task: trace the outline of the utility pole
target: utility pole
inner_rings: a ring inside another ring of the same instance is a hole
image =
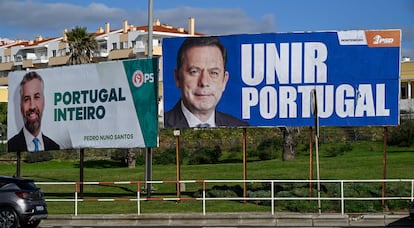
[[[148,58],[150,59],[152,58],[153,46],[153,22],[152,18],[153,4],[153,0],[148,0],[148,42],[147,46],[148,48],[147,52],[148,54]],[[152,181],[152,151],[150,147],[149,146],[146,150],[146,173],[145,177],[147,184],[146,182],[147,197],[151,197],[151,193],[152,187],[150,181]]]

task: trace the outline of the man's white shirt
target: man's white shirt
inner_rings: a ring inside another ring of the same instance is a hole
[[[188,123],[190,128],[193,128],[198,126],[196,125],[205,124],[209,124],[209,127],[215,127],[215,112],[211,115],[207,121],[208,122],[203,122],[201,121],[186,108],[182,101],[181,100],[181,105],[182,111]]]
[[[27,150],[30,152],[34,152],[35,150],[35,145],[33,141],[33,140],[35,137],[24,127],[23,126],[23,131],[27,146]],[[44,150],[44,146],[42,132],[40,132],[38,136],[35,138],[38,138],[39,142],[38,140],[39,151],[43,151]]]

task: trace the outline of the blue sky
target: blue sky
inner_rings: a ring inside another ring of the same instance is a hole
[[[407,56],[414,60],[414,1],[410,0],[254,0],[153,0],[153,17],[160,19],[161,23],[179,27],[187,28],[187,21],[188,17],[194,17],[196,23],[195,27],[196,31],[212,35],[218,35],[248,33],[311,31],[366,29],[402,29],[402,56]],[[121,28],[124,20],[134,25],[146,25],[148,18],[147,14],[148,0],[7,0],[0,0],[0,38],[21,39],[33,39],[38,35],[45,37],[59,37],[65,28],[69,30],[77,26],[85,26],[89,31],[93,31],[109,22],[113,29]]]

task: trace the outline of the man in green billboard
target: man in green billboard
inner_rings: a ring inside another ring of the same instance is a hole
[[[44,84],[43,80],[39,74],[35,72],[30,72],[25,74],[20,84],[20,108],[24,124],[24,127],[14,136],[8,141],[8,151],[13,152],[19,152],[23,151],[36,152],[46,150],[59,150],[60,146],[51,139],[43,134],[41,130],[41,120],[45,104],[44,91]]]

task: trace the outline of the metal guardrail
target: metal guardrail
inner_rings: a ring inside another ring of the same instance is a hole
[[[192,180],[170,181],[129,181],[107,182],[36,182],[37,185],[74,185],[74,198],[54,199],[50,199],[46,198],[46,201],[55,202],[74,202],[75,217],[78,215],[78,202],[105,202],[128,201],[137,201],[137,214],[141,215],[141,201],[178,201],[191,200],[202,201],[202,212],[204,216],[206,213],[206,201],[236,201],[270,201],[271,205],[271,214],[275,215],[275,201],[282,201],[302,200],[307,201],[340,201],[341,207],[341,214],[344,215],[345,211],[345,202],[356,200],[362,201],[377,200],[414,200],[414,179],[377,179],[373,180],[320,180],[319,183],[336,183],[340,185],[340,197],[275,197],[275,184],[289,184],[303,183],[314,184],[318,182],[317,180],[232,180]],[[344,184],[353,183],[389,183],[392,182],[409,183],[411,186],[411,192],[409,196],[365,197],[345,197],[345,191]],[[206,197],[206,185],[210,183],[240,183],[244,184],[249,183],[265,183],[269,184],[270,197]],[[181,184],[195,183],[201,184],[202,193],[202,197],[195,198],[181,197],[179,193],[177,197],[143,197],[140,190],[149,183],[152,184],[177,184],[177,189],[181,189]],[[136,198],[92,198],[90,199],[80,198],[79,195],[81,185],[137,185]]]

